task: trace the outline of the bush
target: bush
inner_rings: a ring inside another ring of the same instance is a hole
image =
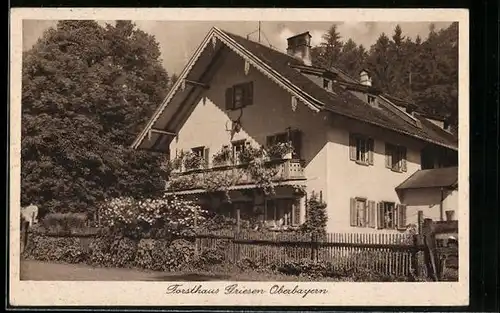
[[[116,238],[111,245],[110,250],[112,257],[112,262],[113,266],[118,267],[127,267],[133,265],[133,261],[134,261],[137,249],[137,242],[129,238],[123,237],[121,238]]]
[[[50,213],[45,216],[41,221],[41,225],[47,232],[60,233],[69,233],[74,230],[82,229],[86,227],[88,218],[86,213]]]
[[[153,270],[161,270],[161,259],[158,263],[153,258],[152,254],[155,249],[155,247],[157,240],[151,239],[141,239],[137,246],[137,250],[134,261],[134,265],[139,268]],[[166,250],[162,252],[166,253]]]
[[[93,239],[89,246],[89,255],[88,262],[90,265],[99,266],[103,267],[112,266],[111,246],[113,242],[114,237],[105,236],[101,236]]]
[[[317,195],[313,193],[308,201],[306,209],[306,220],[301,226],[301,231],[307,233],[321,236],[326,234],[326,228],[328,219],[327,214],[327,207],[326,203],[319,199]]]
[[[28,239],[28,243],[23,253],[23,258],[44,261],[60,262],[73,263],[80,263],[85,261],[88,256],[87,252],[83,249],[78,238],[64,237],[49,237],[37,234],[31,234]]]
[[[193,260],[194,254],[194,246],[191,242],[181,239],[172,241],[148,239],[143,239],[138,243],[137,250],[133,264],[137,267],[145,269],[160,271],[170,271],[177,270],[189,264]]]
[[[197,210],[199,223],[203,219],[204,211],[193,201],[173,196],[156,199],[137,200],[132,198],[119,198],[108,200],[102,205],[101,210],[102,221],[104,225],[110,229],[112,233],[136,239],[148,238],[156,230],[162,230],[164,235],[178,235],[193,229],[195,213]]]
[[[223,264],[226,259],[225,254],[224,247],[220,246],[220,247],[211,248],[203,251],[195,258],[190,263],[190,267],[198,270],[201,269],[210,269],[215,266]]]

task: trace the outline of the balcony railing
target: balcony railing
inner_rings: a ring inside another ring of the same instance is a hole
[[[239,185],[254,184],[255,180],[247,169],[249,164],[239,164],[237,165],[228,165],[212,166],[211,168],[197,169],[188,169],[175,174],[175,178],[171,180],[167,189],[174,190],[205,189],[206,182],[212,180],[222,180],[232,185]],[[282,182],[294,180],[305,180],[303,164],[303,160],[293,159],[286,160],[273,160],[265,163],[266,167],[270,168],[274,174],[272,180],[278,182]]]

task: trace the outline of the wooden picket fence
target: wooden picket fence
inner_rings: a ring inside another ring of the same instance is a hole
[[[416,236],[409,236],[405,234],[357,234],[331,233],[321,238],[306,234],[284,233],[261,233],[221,231],[217,232],[199,233],[196,237],[196,249],[199,254],[208,249],[218,248],[224,251],[226,261],[234,263],[244,259],[263,265],[275,264],[281,265],[287,262],[298,262],[306,260],[329,263],[336,269],[350,269],[355,271],[362,268],[369,269],[381,274],[404,276],[411,276],[411,269],[417,270],[421,265],[423,247]]]

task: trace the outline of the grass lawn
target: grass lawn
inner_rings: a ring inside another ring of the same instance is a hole
[[[50,281],[311,281],[310,278],[264,273],[252,271],[225,273],[213,273],[200,271],[192,272],[158,272],[135,269],[113,268],[100,268],[82,264],[73,264],[53,263],[29,260],[22,260],[20,271],[21,280]],[[320,281],[334,281],[334,279],[325,279]],[[317,278],[313,281],[319,281]]]

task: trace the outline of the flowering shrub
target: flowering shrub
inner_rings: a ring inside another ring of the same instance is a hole
[[[254,160],[263,156],[264,156],[264,150],[251,146],[253,145],[247,144],[243,150],[238,155],[239,162],[242,164],[246,164],[249,163]]]
[[[101,214],[104,225],[110,228],[112,232],[134,238],[141,238],[154,236],[155,232],[160,233],[164,236],[169,235],[178,235],[193,229],[194,223],[194,219],[197,213],[199,221],[202,221],[204,217],[204,211],[193,201],[173,196],[169,196],[154,200],[148,199],[139,201],[132,198],[116,198],[105,202],[101,209]]]
[[[250,175],[255,182],[255,183],[266,195],[275,193],[274,185],[274,181],[280,169],[273,163],[269,163],[263,158],[258,158],[249,163],[247,170]]]
[[[203,158],[192,152],[189,152],[184,155],[183,163],[184,162],[185,169],[197,169],[201,168],[204,164],[205,162]]]
[[[225,146],[213,156],[213,164],[216,166],[228,165],[228,164],[233,162],[232,157],[232,153],[231,149],[227,146]]]
[[[281,142],[271,145],[266,148],[267,153],[271,159],[282,159],[286,155],[293,152],[294,150],[292,143],[287,141],[288,142]]]
[[[216,171],[203,173],[201,180],[201,185],[200,187],[204,189],[208,192],[223,192],[227,200],[230,200],[229,193],[229,188],[235,185],[240,180],[243,175],[243,171],[234,169],[236,170],[230,171]]]

